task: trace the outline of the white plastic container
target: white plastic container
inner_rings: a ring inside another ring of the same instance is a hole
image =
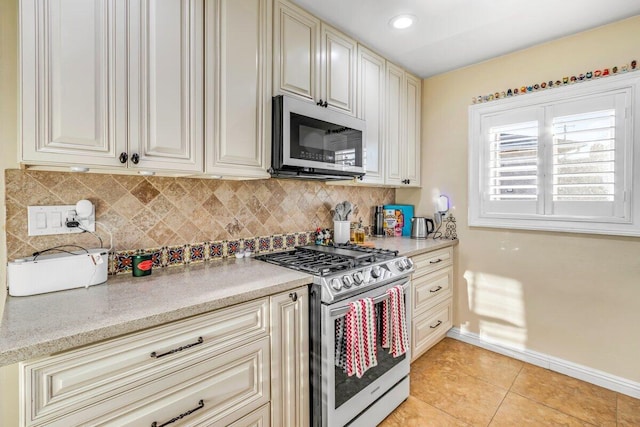
[[[61,254],[43,255],[16,260],[8,263],[7,278],[10,296],[26,296],[76,288],[92,286],[106,282],[107,276],[108,255],[106,249],[99,248],[97,249],[89,249],[88,252],[76,251],[72,254],[63,253]]]
[[[333,237],[334,243],[345,243],[349,242],[350,238],[350,221],[334,221],[334,235]]]

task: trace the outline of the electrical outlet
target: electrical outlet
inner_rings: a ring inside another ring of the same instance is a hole
[[[35,236],[80,233],[85,231],[79,228],[70,228],[66,226],[66,221],[77,220],[82,228],[95,233],[95,209],[92,209],[91,215],[85,219],[78,219],[76,212],[76,205],[60,205],[56,206],[28,206],[28,236]]]

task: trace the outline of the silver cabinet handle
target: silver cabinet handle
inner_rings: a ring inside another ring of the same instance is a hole
[[[430,264],[436,264],[442,261],[442,259],[438,258],[437,260],[431,261],[430,260]]]
[[[197,341],[194,343],[188,344],[168,351],[164,353],[159,354],[155,351],[150,354],[150,357],[154,358],[158,358],[178,352],[195,346],[203,343],[203,341],[204,341],[202,337],[198,337]]]
[[[431,293],[435,293],[441,290],[442,288],[443,287],[439,285],[439,286],[436,287],[438,288],[432,289],[430,291]]]
[[[440,326],[443,322],[440,320],[439,319],[435,325],[431,325],[430,328],[433,329],[434,329]]]
[[[151,424],[151,427],[163,427],[173,423],[187,416],[204,407],[204,401],[199,399],[198,406],[195,408],[187,411],[173,418],[168,421],[161,424],[157,424],[159,423],[155,421]]]

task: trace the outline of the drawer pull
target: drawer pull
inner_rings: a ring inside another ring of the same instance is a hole
[[[204,401],[200,400],[197,407],[193,409],[187,411],[175,417],[168,421],[161,424],[158,424],[155,420],[151,425],[151,427],[163,427],[173,423],[187,416],[204,407]]]
[[[433,329],[437,328],[438,327],[442,324],[442,321],[440,320],[439,319],[435,325],[431,325],[430,328]]]
[[[436,264],[441,262],[443,260],[439,258],[436,260],[434,260],[430,261],[430,264]]]
[[[296,302],[298,298],[297,293],[295,292],[293,292],[289,294],[290,299],[294,302]]]
[[[435,293],[441,290],[442,288],[443,287],[439,285],[439,286],[436,287],[438,288],[432,289],[430,291],[431,293]]]
[[[198,337],[198,340],[194,343],[188,344],[171,350],[161,354],[157,354],[155,351],[150,354],[150,357],[154,358],[158,358],[178,352],[195,346],[203,343],[203,341],[204,341],[202,337]]]

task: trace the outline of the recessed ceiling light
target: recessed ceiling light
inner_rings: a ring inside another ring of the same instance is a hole
[[[416,21],[416,17],[414,15],[404,14],[403,15],[399,15],[392,18],[389,23],[393,28],[398,29],[405,29],[411,26]]]

